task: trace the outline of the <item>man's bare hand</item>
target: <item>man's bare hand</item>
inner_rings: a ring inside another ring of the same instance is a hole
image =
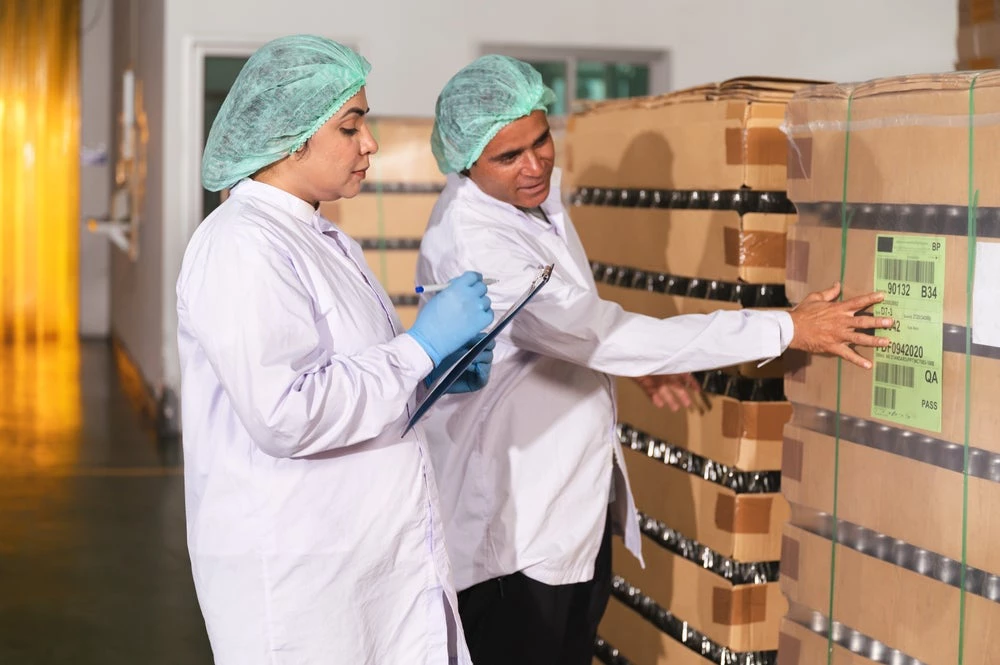
[[[875,292],[849,299],[842,302],[835,302],[841,288],[839,281],[829,289],[811,294],[790,312],[794,325],[794,335],[789,348],[820,354],[833,354],[866,369],[870,369],[873,364],[852,350],[852,345],[871,347],[886,347],[889,343],[888,339],[857,332],[861,329],[885,329],[893,326],[893,319],[869,316],[856,316],[857,312],[862,311],[882,301],[885,294]]]
[[[693,405],[692,396],[700,394],[700,386],[694,377],[690,374],[679,374],[677,375],[654,375],[633,378],[636,382],[645,392],[653,404],[658,408],[669,407],[671,411],[676,411],[682,407],[686,409]]]

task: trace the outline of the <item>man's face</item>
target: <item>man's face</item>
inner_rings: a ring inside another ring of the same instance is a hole
[[[554,145],[545,111],[536,111],[528,116],[519,119],[503,128],[489,143],[478,160],[469,170],[469,177],[487,194],[497,199],[518,207],[531,208],[539,206],[548,196],[555,155]]]

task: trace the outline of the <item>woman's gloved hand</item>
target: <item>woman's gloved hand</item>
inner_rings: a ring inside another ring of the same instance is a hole
[[[408,332],[428,354],[437,368],[447,356],[460,349],[494,320],[490,300],[486,295],[487,287],[479,273],[467,272],[451,281],[449,286],[432,297],[421,309],[414,324]]]
[[[495,340],[489,343],[463,373],[447,390],[447,394],[457,394],[478,391],[488,383],[495,345]],[[449,356],[425,378],[425,385],[429,388],[442,376],[443,376],[456,361],[484,337],[485,333],[480,333],[458,350]]]

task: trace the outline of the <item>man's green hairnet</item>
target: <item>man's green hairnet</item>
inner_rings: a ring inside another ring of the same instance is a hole
[[[442,173],[460,172],[469,168],[477,161],[488,144],[505,126],[538,110],[544,110],[556,100],[554,92],[543,84],[541,74],[527,63],[506,56],[488,55],[479,58],[458,72],[445,86],[438,98],[432,137],[432,150]]]
[[[242,69],[212,125],[202,161],[202,179],[205,189],[219,191],[296,151],[353,96],[364,86],[371,66],[365,59],[347,47],[326,38],[309,35],[297,35],[277,39],[266,44],[252,55]]]

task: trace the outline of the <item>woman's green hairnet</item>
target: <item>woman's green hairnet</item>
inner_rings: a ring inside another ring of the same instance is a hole
[[[212,125],[202,161],[202,179],[205,189],[219,191],[296,151],[353,96],[364,86],[371,67],[365,59],[347,47],[326,38],[309,35],[297,35],[277,39],[266,44],[252,55],[242,69]]]
[[[538,110],[544,110],[556,100],[554,92],[545,85],[539,72],[526,63],[510,57],[497,55],[487,55],[479,58],[458,72],[445,86],[438,98],[432,137],[432,150],[442,173],[460,172],[469,168],[478,160],[488,143],[507,125]]]

